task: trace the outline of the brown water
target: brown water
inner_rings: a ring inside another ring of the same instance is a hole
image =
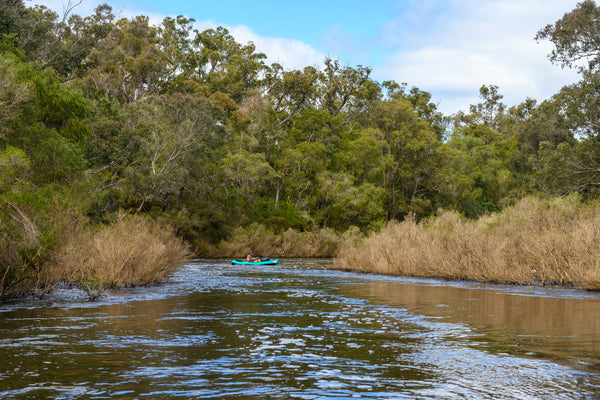
[[[43,399],[297,398],[301,399],[344,398],[388,399],[438,398],[459,399],[600,399],[600,295],[573,290],[485,285],[350,274],[326,269],[329,261],[295,259],[282,261],[278,266],[232,266],[227,261],[201,260],[182,268],[166,285],[109,293],[97,302],[87,302],[83,294],[74,290],[61,290],[42,300],[27,299],[0,304],[0,399]]]

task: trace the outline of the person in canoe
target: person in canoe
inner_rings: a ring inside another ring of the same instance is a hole
[[[246,260],[250,262],[260,262],[261,260],[260,258],[256,257],[255,256],[254,258],[253,251],[249,251],[248,256],[247,254]]]
[[[271,260],[269,257],[254,257],[254,254],[251,250],[247,255],[245,260],[232,260],[232,264],[242,264],[247,265],[251,264],[268,265],[275,265],[278,263],[278,259]]]

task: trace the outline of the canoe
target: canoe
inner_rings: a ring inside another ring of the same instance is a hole
[[[244,260],[232,260],[232,264],[245,265],[275,265],[278,263],[278,259],[274,259],[272,260],[268,260],[257,262],[248,261]]]

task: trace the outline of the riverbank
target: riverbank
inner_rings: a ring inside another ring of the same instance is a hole
[[[372,234],[358,245],[343,246],[332,267],[339,269],[363,272],[460,280],[483,281],[495,283],[564,285],[591,290],[600,290],[600,207],[598,203],[582,203],[577,195],[564,198],[547,200],[528,197],[500,213],[485,216],[470,222],[454,212],[445,212],[433,219],[417,223],[413,218],[399,223],[392,223],[380,232]]]
[[[190,253],[187,245],[177,238],[172,228],[164,223],[144,217],[119,212],[111,223],[95,229],[84,229],[60,248],[49,268],[52,281],[73,284],[86,291],[91,298],[99,297],[106,288],[119,288],[160,283],[176,269],[190,259]]]
[[[309,258],[334,258],[338,255],[341,248],[358,244],[365,236],[356,228],[352,228],[345,232],[340,234],[329,228],[324,228],[313,231],[300,232],[291,228],[285,231],[278,233],[260,224],[254,223],[248,227],[236,229],[230,238],[207,250],[209,258],[233,258],[245,256],[250,249],[256,254],[261,256],[278,257]]]
[[[13,256],[10,263],[1,263],[0,298],[6,298],[33,294],[40,297],[52,291],[60,284],[78,287],[88,293],[90,299],[95,299],[109,288],[113,289],[159,283],[192,258],[189,246],[177,237],[172,227],[164,222],[147,217],[120,212],[108,217],[103,224],[91,225],[85,217],[75,212],[63,212],[54,214],[53,220],[44,226],[35,223],[23,213],[23,230],[31,231],[27,241],[5,243],[5,249],[11,245],[21,257]]]

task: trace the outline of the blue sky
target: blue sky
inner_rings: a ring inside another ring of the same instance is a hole
[[[224,1],[200,1],[172,0],[168,1],[148,0],[129,1],[115,0],[112,4],[119,4],[124,7],[150,10],[157,14],[167,15],[180,14],[193,17],[198,20],[213,20],[230,26],[241,25],[249,25],[258,35],[273,37],[288,37],[302,40],[313,46],[319,46],[321,41],[331,29],[340,28],[361,38],[371,36],[386,20],[389,12],[397,8],[396,1],[390,0],[373,1],[361,0],[330,1],[326,0],[307,0],[291,2],[228,0]]]
[[[240,43],[254,42],[258,50],[268,55],[267,62],[279,62],[289,69],[312,65],[320,67],[325,56],[338,58],[342,64],[353,66],[361,65],[373,68],[372,76],[376,81],[393,80],[431,92],[440,110],[446,114],[468,109],[469,104],[479,103],[478,90],[483,85],[498,85],[506,104],[515,105],[529,97],[542,101],[558,91],[563,86],[578,81],[578,74],[551,64],[546,56],[552,50],[551,43],[538,43],[533,39],[537,31],[573,9],[580,0],[309,0],[289,2],[282,1],[200,0],[196,1],[176,0],[83,0],[74,12],[87,16],[99,3],[108,2],[122,18],[142,14],[150,16],[152,23],[157,24],[166,16],[184,15],[195,19],[197,28],[201,30],[218,26],[225,26]],[[42,4],[60,13],[69,0],[33,0],[30,4]]]

